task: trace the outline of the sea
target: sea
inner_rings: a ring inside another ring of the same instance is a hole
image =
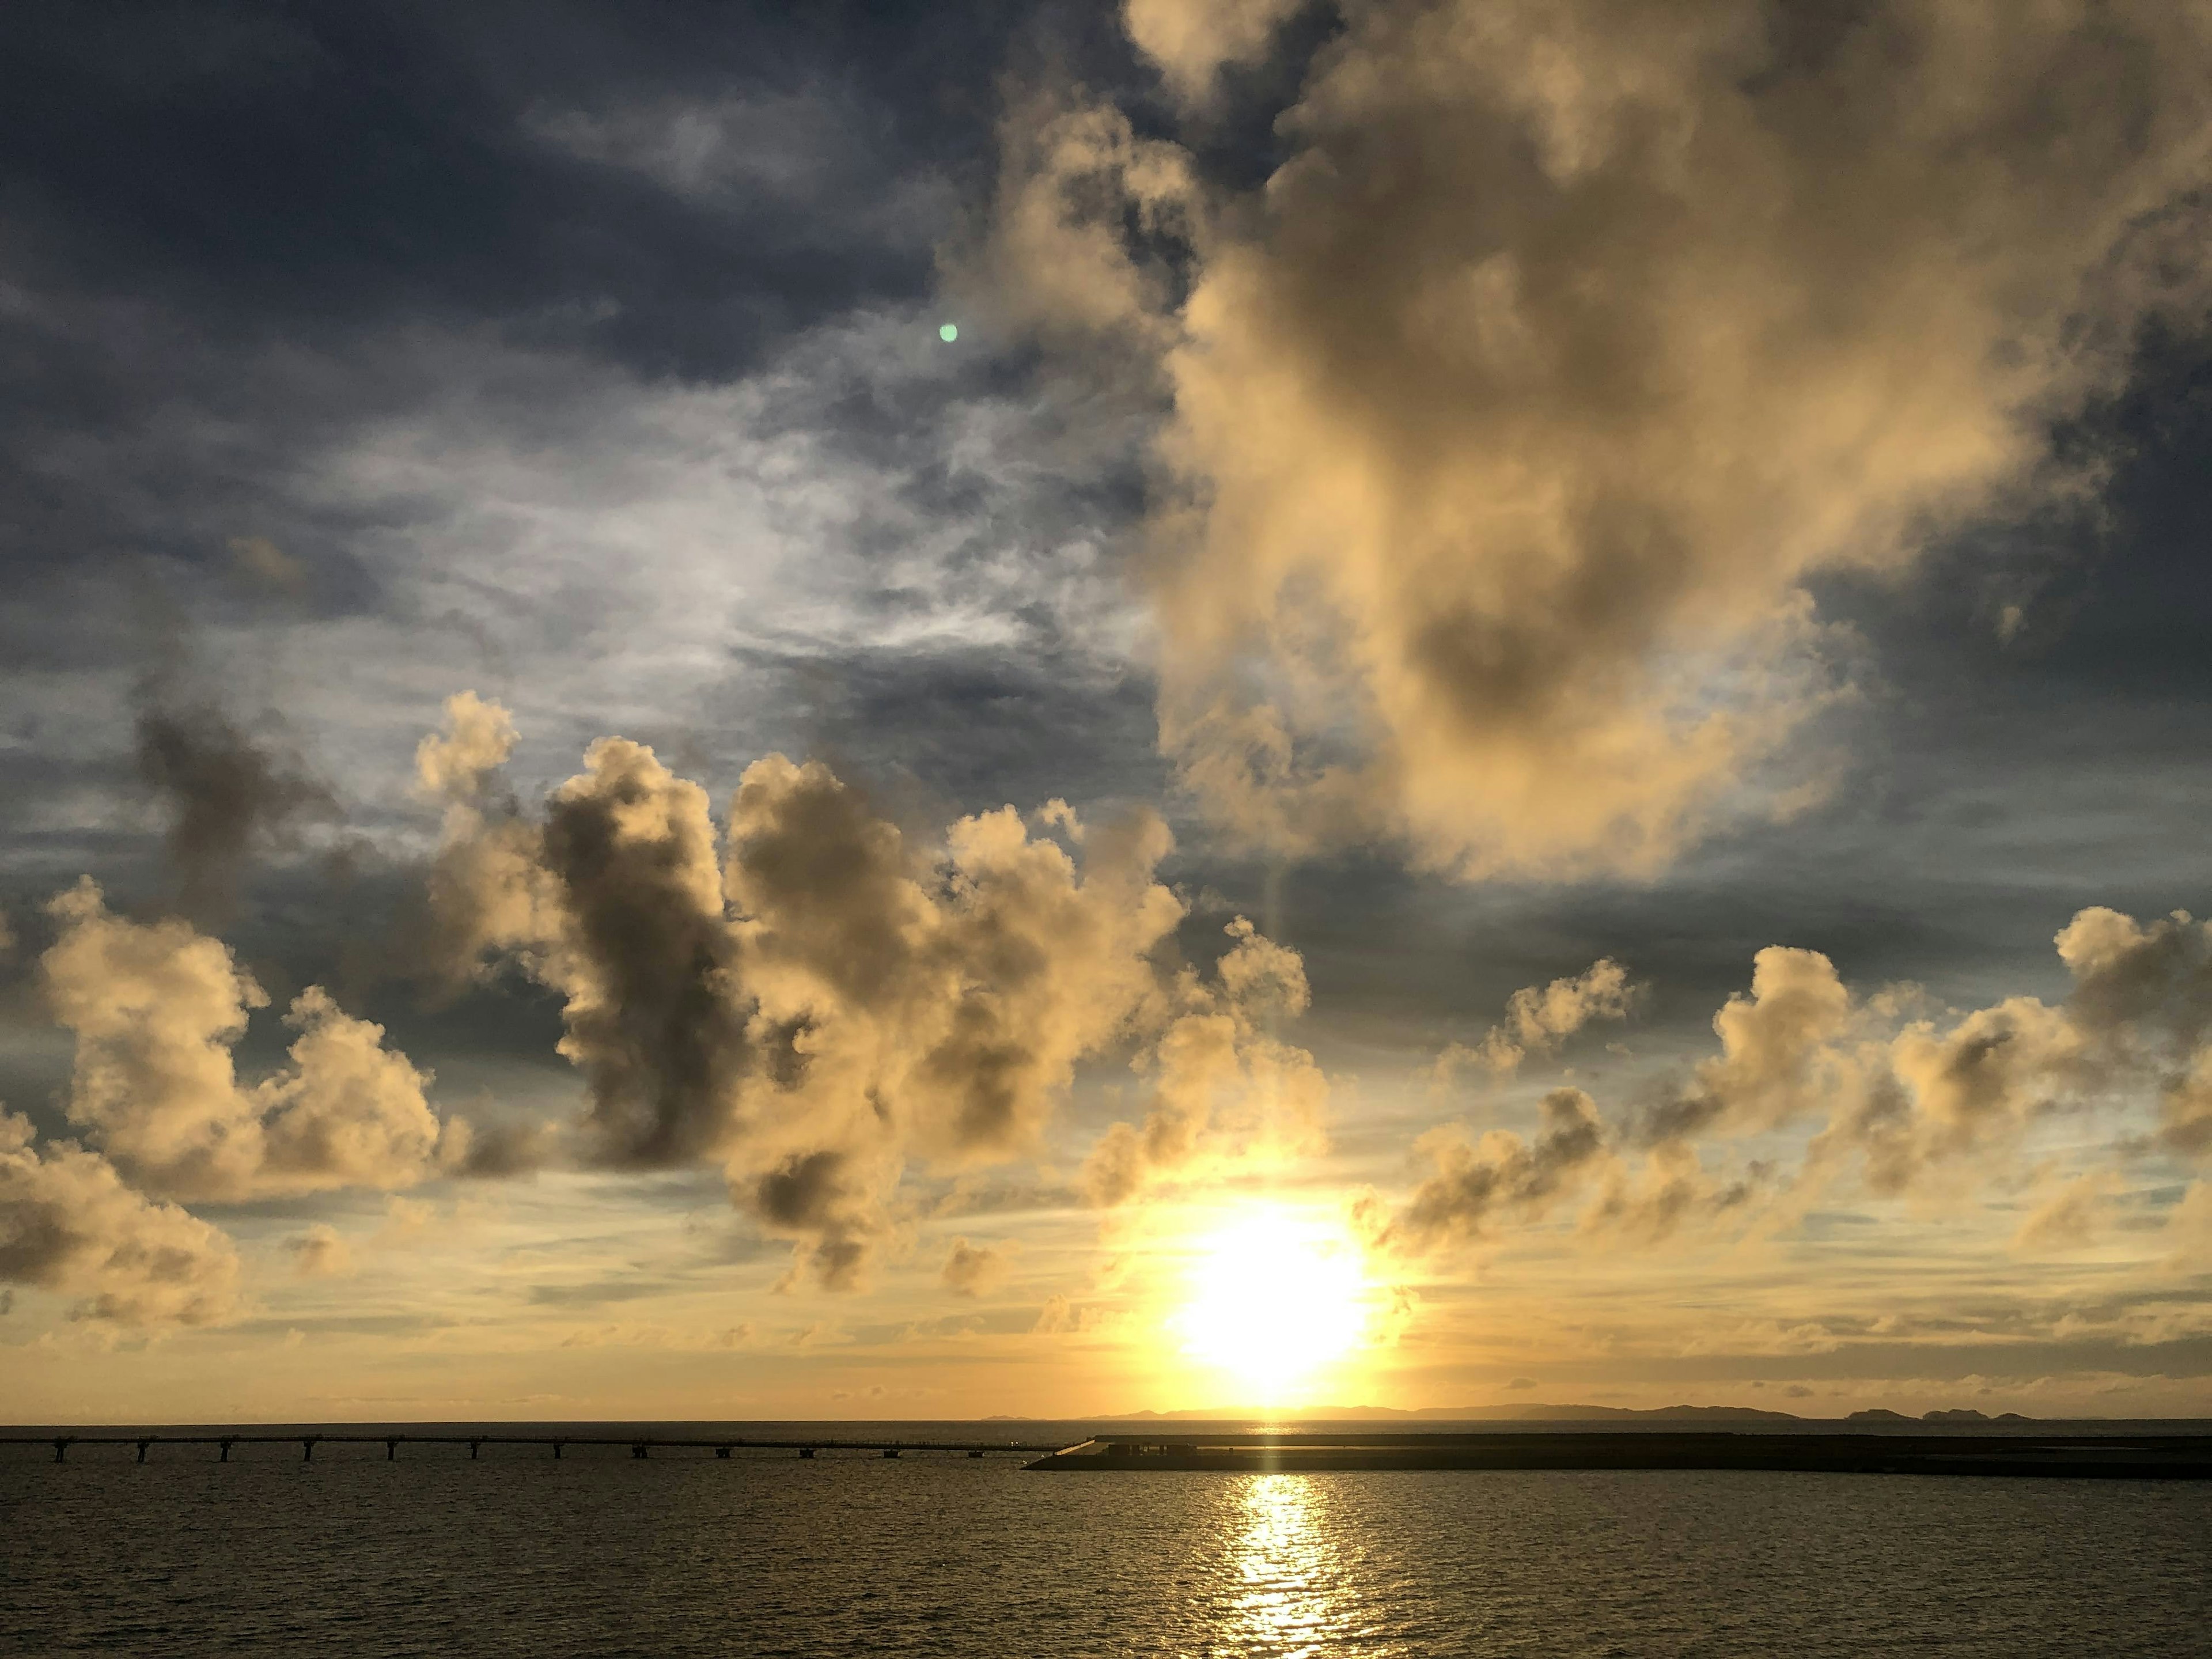
[[[885,1655],[1033,1659],[1072,1656],[2200,1656],[2212,1653],[2212,1484],[1688,1471],[1031,1474],[1021,1455],[838,1450],[660,1449],[513,1446],[318,1444],[312,1460],[297,1443],[240,1444],[223,1462],[211,1446],[75,1445],[58,1464],[48,1446],[0,1445],[0,1655],[516,1656],[517,1659]],[[1076,1443],[1085,1424],[622,1425],[574,1433]],[[467,1425],[393,1425],[393,1432],[471,1432]]]

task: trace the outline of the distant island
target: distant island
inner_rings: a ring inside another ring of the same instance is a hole
[[[1288,1411],[1216,1408],[1127,1412],[1082,1419],[1098,1422],[1218,1421],[1274,1418],[1287,1421],[1574,1422],[1616,1419],[1724,1423],[1792,1423],[1834,1419],[1809,1419],[1788,1412],[1744,1407],[1677,1405],[1656,1408],[1633,1408],[1594,1405],[1516,1404],[1474,1407],[1406,1409],[1370,1406],[1310,1407]],[[2024,1423],[2037,1420],[2009,1411],[1993,1418],[1972,1408],[1933,1409],[1917,1418],[1879,1407],[1856,1411],[1842,1420],[1853,1423],[1893,1425],[1914,1424],[1953,1425]]]
[[[1851,1413],[1845,1421],[1874,1423],[1908,1423],[1915,1421],[1940,1424],[2018,1423],[2037,1420],[2015,1413],[2005,1413],[1993,1418],[1971,1407],[1928,1411],[1917,1419],[1881,1408],[1871,1408]]]

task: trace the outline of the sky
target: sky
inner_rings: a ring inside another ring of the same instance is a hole
[[[2211,428],[2212,5],[2191,0],[1147,0],[1091,4],[422,4],[18,7],[0,29],[0,1399],[17,1421],[1070,1416],[1146,1409],[1494,1408],[1529,1402],[2212,1416],[2212,935],[2204,925]]]

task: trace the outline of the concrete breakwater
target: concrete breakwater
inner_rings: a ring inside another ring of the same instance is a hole
[[[1028,1463],[1031,1470],[1109,1473],[1153,1471],[1309,1472],[1390,1470],[1730,1470],[2134,1480],[2212,1480],[2212,1435],[1911,1433],[1908,1434],[1670,1431],[1464,1433],[1328,1433],[1237,1436],[1146,1433],[1103,1435]]]

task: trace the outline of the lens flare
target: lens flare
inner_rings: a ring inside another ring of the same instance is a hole
[[[948,343],[956,342],[958,337],[958,330],[956,325],[950,323],[945,323],[938,330],[940,339]]]

